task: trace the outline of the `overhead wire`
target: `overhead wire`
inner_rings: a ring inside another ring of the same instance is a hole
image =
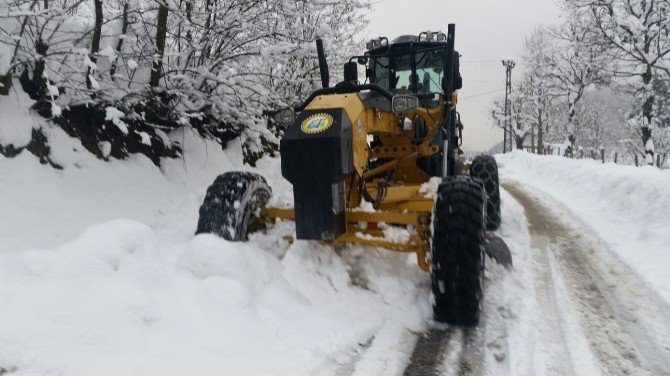
[[[499,89],[491,91],[484,92],[467,96],[463,97],[459,97],[459,100],[462,100],[474,98],[482,96],[496,93],[504,91],[506,89],[502,88],[504,89]]]

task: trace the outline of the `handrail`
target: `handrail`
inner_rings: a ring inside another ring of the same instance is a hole
[[[318,96],[332,94],[340,94],[355,93],[366,90],[375,91],[388,99],[392,99],[394,95],[393,93],[376,84],[368,84],[356,85],[347,83],[343,84],[342,83],[330,88],[320,89],[312,93],[300,106],[295,108],[296,112],[302,111]]]

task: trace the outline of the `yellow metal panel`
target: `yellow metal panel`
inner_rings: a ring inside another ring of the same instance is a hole
[[[425,225],[429,223],[430,217],[426,212],[422,213],[415,212],[391,211],[359,212],[361,211],[346,211],[347,221],[351,223],[364,222],[382,222],[392,224],[406,224]],[[291,208],[266,208],[261,211],[261,218],[281,219],[295,220],[295,211]]]
[[[334,241],[332,244],[342,244],[340,243],[359,244],[369,246],[386,248],[395,251],[412,253],[418,251],[423,245],[423,240],[415,235],[410,236],[410,239],[408,243],[395,243],[387,241],[382,238],[376,238],[362,237],[358,236],[354,233],[347,233]]]
[[[396,186],[390,186],[386,188],[386,194],[383,203],[387,203],[404,202],[412,200],[418,197],[420,188],[418,185],[398,185]],[[373,183],[368,185],[367,185],[369,193],[372,197],[376,197],[377,191],[377,185]]]
[[[347,214],[347,222],[375,222],[377,223],[382,222],[390,224],[408,224],[419,225],[422,214],[413,212],[403,213],[405,212],[384,212],[380,211],[372,212],[355,212],[349,211]]]
[[[398,132],[400,126],[397,121],[399,121],[394,114],[390,112],[384,112],[377,109],[368,109],[366,112],[366,117],[368,128],[368,133],[372,134],[376,134],[391,133]]]
[[[295,220],[295,212],[293,208],[266,208],[261,211],[261,218],[284,219]]]
[[[356,93],[349,94],[338,94],[324,95],[316,97],[306,108],[310,110],[343,108],[352,126],[352,143],[354,162],[354,166],[359,175],[363,173],[363,170],[368,161],[367,134],[364,105]]]
[[[390,203],[386,204],[382,203],[379,208],[379,210],[390,211],[415,211],[419,212],[430,213],[433,211],[434,203],[434,199],[420,199],[422,200],[405,201],[407,202]]]

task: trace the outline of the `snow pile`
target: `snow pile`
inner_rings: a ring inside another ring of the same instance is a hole
[[[0,309],[1,365],[18,370],[20,374],[115,375],[313,374],[348,360],[351,350],[370,340],[389,318],[414,330],[420,330],[430,309],[419,271],[398,277],[391,272],[377,269],[367,289],[352,285],[347,264],[331,249],[300,242],[291,246],[281,258],[260,247],[258,243],[276,244],[277,234],[271,234],[255,243],[233,244],[211,235],[187,236],[176,239],[141,223],[129,220],[116,220],[89,229],[74,241],[52,250],[0,253],[0,297],[4,303]],[[385,265],[400,254],[372,255]],[[393,289],[386,288],[387,281],[394,283]]]
[[[51,160],[65,168],[60,171],[39,163],[35,156],[25,151],[11,160],[0,156],[0,205],[3,209],[0,215],[3,224],[0,228],[0,252],[23,249],[51,247],[72,239],[89,226],[118,218],[128,218],[152,225],[160,221],[167,215],[181,211],[184,205],[192,205],[188,212],[189,217],[197,216],[197,196],[192,192],[203,192],[219,173],[226,170],[242,168],[240,158],[228,158],[216,143],[204,141],[190,131],[176,132],[171,136],[186,146],[183,159],[167,159],[163,161],[163,174],[145,156],[134,156],[125,161],[113,160],[106,162],[99,160],[84,149],[80,142],[67,136],[60,128],[44,125],[41,130],[48,137],[51,150]],[[230,153],[241,153],[239,145],[231,144]]]
[[[351,246],[341,251],[307,242],[286,243],[282,237],[295,232],[293,224],[280,222],[266,235],[256,234],[249,243],[230,243],[211,235],[194,236],[199,207],[209,184],[223,171],[250,169],[241,165],[241,144],[232,141],[225,152],[214,142],[204,141],[189,131],[177,131],[168,136],[182,145],[184,158],[163,160],[160,170],[143,155],[103,163],[85,150],[80,142],[26,112],[15,123],[29,130],[34,124],[47,135],[54,161],[64,167],[62,171],[40,164],[35,156],[25,151],[14,158],[0,158],[0,279],[0,368],[21,375],[201,375],[336,374],[367,350],[361,374],[371,374],[364,369],[385,369],[391,374],[400,374],[410,354],[398,346],[412,346],[415,337],[411,333],[421,331],[431,315],[427,274],[417,267],[415,256]],[[293,198],[290,186],[281,176],[278,160],[262,159],[256,171],[265,176],[274,190],[273,205],[290,204]]]
[[[638,167],[604,164],[590,160],[576,160],[555,156],[539,156],[518,151],[509,154],[497,156],[501,169],[502,180],[513,180],[528,184],[548,193],[567,206],[597,232],[617,254],[670,303],[670,282],[668,271],[670,267],[670,232],[668,228],[670,221],[670,171],[649,167]]]
[[[20,148],[25,146],[31,141],[33,128],[38,127],[39,122],[37,117],[31,117],[29,107],[22,104],[31,102],[30,98],[21,90],[11,90],[9,95],[0,99],[0,112],[1,116],[0,127],[0,146],[6,146],[11,145],[15,148]]]

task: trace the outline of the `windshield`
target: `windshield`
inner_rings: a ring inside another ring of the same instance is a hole
[[[371,82],[379,85],[390,91],[400,93],[405,92],[442,94],[441,82],[444,70],[441,55],[439,49],[422,50],[412,52],[408,46],[393,46],[388,56],[371,57],[370,63],[371,77]]]

